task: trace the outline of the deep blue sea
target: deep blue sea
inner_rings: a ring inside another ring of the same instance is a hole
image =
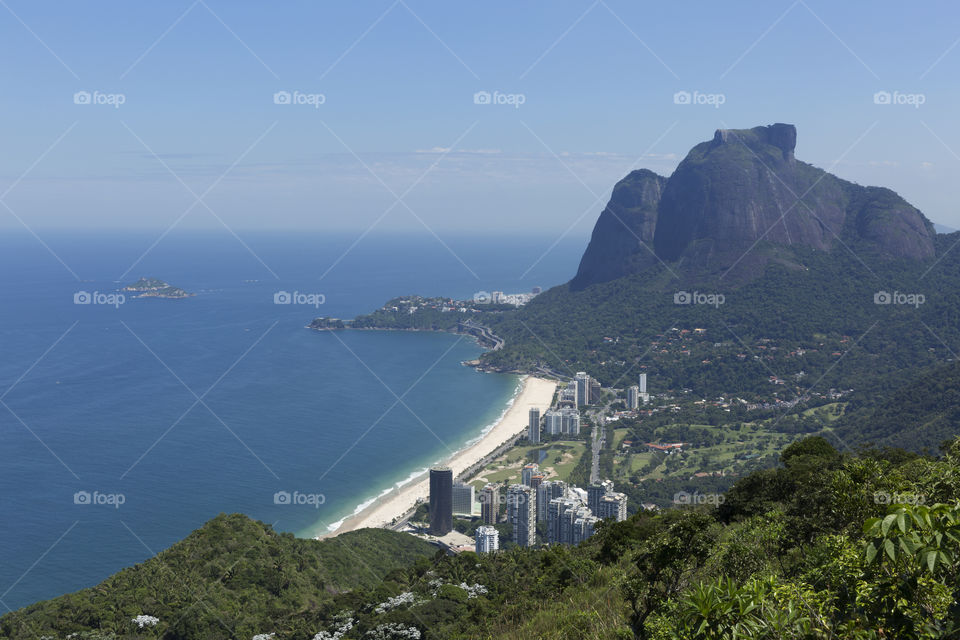
[[[159,232],[43,232],[38,239],[24,232],[4,231],[0,239],[0,612],[92,585],[174,543],[219,513],[241,512],[303,537],[326,530],[365,502],[473,440],[503,412],[517,388],[517,377],[477,372],[460,364],[482,352],[474,342],[454,335],[398,332],[314,332],[303,328],[316,315],[349,318],[378,307],[389,298],[406,293],[468,297],[481,290],[514,292],[556,285],[573,276],[585,238],[564,239],[525,275],[521,275],[552,245],[560,231],[539,237],[444,236],[448,249],[431,235],[368,235],[353,246],[359,234],[241,233],[242,242],[226,231],[172,232],[157,243]],[[108,294],[142,276],[158,277],[197,296],[179,300],[127,298],[122,305],[73,303],[77,292]],[[278,291],[323,295],[323,305],[273,304]]]

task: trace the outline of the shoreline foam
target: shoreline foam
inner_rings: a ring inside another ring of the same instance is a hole
[[[453,456],[436,460],[434,464],[423,467],[411,472],[406,478],[394,483],[376,495],[361,501],[349,515],[327,525],[325,533],[311,537],[320,538],[336,535],[346,521],[359,515],[378,501],[392,493],[401,489],[422,476],[426,476],[432,466],[440,466]],[[478,443],[504,419],[522,392],[525,387],[526,376],[522,376],[508,401],[496,419],[486,424],[478,435],[465,442],[453,455],[471,447]]]
[[[505,442],[526,430],[528,422],[528,410],[532,407],[539,407],[542,414],[550,407],[556,387],[555,381],[525,375],[520,382],[521,387],[518,393],[512,397],[500,418],[484,429],[479,436],[470,440],[461,448],[439,463],[452,469],[455,477],[488,455]],[[381,527],[401,516],[414,506],[419,498],[427,499],[429,491],[428,469],[422,469],[412,473],[406,480],[396,483],[379,494],[360,503],[352,514],[327,526],[325,532],[314,532],[317,538],[331,537],[360,528]]]

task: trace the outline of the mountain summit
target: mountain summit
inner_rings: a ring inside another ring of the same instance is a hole
[[[797,132],[794,125],[779,123],[750,129],[716,131],[713,139],[694,146],[668,179],[647,170],[632,171],[615,186],[610,201],[599,218],[572,285],[576,289],[640,272],[661,263],[677,263],[686,275],[704,276],[733,274],[737,281],[753,280],[771,260],[789,265],[799,263],[791,248],[804,247],[831,253],[846,244],[888,259],[924,259],[933,256],[935,231],[924,215],[890,189],[857,185],[794,158]]]

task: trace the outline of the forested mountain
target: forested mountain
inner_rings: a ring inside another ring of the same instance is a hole
[[[948,365],[934,368],[918,375],[907,373],[891,376],[881,388],[872,388],[852,395],[844,416],[835,426],[836,435],[849,444],[869,443],[874,446],[887,446],[937,451],[942,443],[960,434],[960,363],[954,362]]]
[[[771,380],[799,395],[834,388],[862,389],[887,376],[945,363],[960,349],[960,234],[937,235],[924,215],[889,189],[857,186],[794,158],[796,131],[792,125],[777,124],[745,130],[718,130],[712,140],[695,146],[669,179],[646,170],[634,171],[619,183],[599,219],[575,278],[546,292],[515,312],[486,313],[480,320],[506,341],[503,349],[484,355],[483,364],[499,370],[552,371],[565,376],[582,369],[611,386],[624,385],[640,370],[648,372],[655,391],[689,389],[701,397],[769,394]]]
[[[489,366],[506,370],[534,370],[544,366],[565,375],[586,370],[607,385],[623,385],[639,371],[648,371],[655,391],[689,388],[703,397],[744,393],[764,393],[772,375],[785,380],[803,374],[795,386],[800,393],[819,381],[815,389],[860,388],[870,379],[946,362],[960,347],[960,251],[950,251],[960,234],[937,237],[937,259],[918,262],[871,260],[864,247],[829,253],[794,247],[793,255],[802,259],[803,270],[772,263],[752,282],[734,286],[724,280],[705,278],[678,280],[659,264],[641,275],[631,275],[578,290],[565,284],[541,294],[516,312],[491,314],[481,319],[506,341],[503,349],[482,357]],[[672,336],[672,330],[686,331],[683,347]],[[701,302],[678,303],[678,296],[699,296]],[[713,295],[716,303],[702,303]]]

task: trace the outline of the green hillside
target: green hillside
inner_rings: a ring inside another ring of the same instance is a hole
[[[956,362],[914,375],[908,373],[888,379],[882,387],[868,389],[852,396],[845,415],[836,425],[835,434],[850,444],[867,443],[877,446],[901,447],[916,450],[927,449],[935,452],[943,442],[960,435],[960,365]]]
[[[787,380],[787,388],[799,393],[818,383],[815,390],[862,387],[870,381],[949,361],[960,347],[960,253],[947,250],[960,235],[937,238],[941,259],[925,277],[932,263],[872,259],[867,247],[852,247],[856,254],[794,250],[803,266],[772,265],[753,282],[734,286],[722,277],[689,276],[676,264],[668,265],[678,279],[663,266],[651,267],[645,274],[628,276],[576,290],[564,284],[541,294],[516,312],[483,315],[474,320],[488,325],[506,341],[503,349],[483,355],[483,363],[502,370],[547,368],[566,375],[585,370],[606,385],[623,385],[642,369],[649,373],[652,392],[690,388],[702,397],[768,393],[771,374]],[[875,304],[875,295],[883,293],[923,293],[922,304]],[[681,292],[723,295],[721,304],[677,304],[674,296]]]
[[[117,573],[95,587],[35,604],[0,618],[0,638],[68,638],[72,633],[97,631],[92,637],[112,637],[216,638],[251,637],[259,632],[296,631],[319,619],[338,593],[374,587],[391,571],[435,554],[436,547],[411,536],[378,529],[361,530],[319,542],[276,533],[267,525],[238,514],[220,515],[181,541],[147,561]],[[139,615],[155,616],[160,622],[139,635],[131,620]]]

